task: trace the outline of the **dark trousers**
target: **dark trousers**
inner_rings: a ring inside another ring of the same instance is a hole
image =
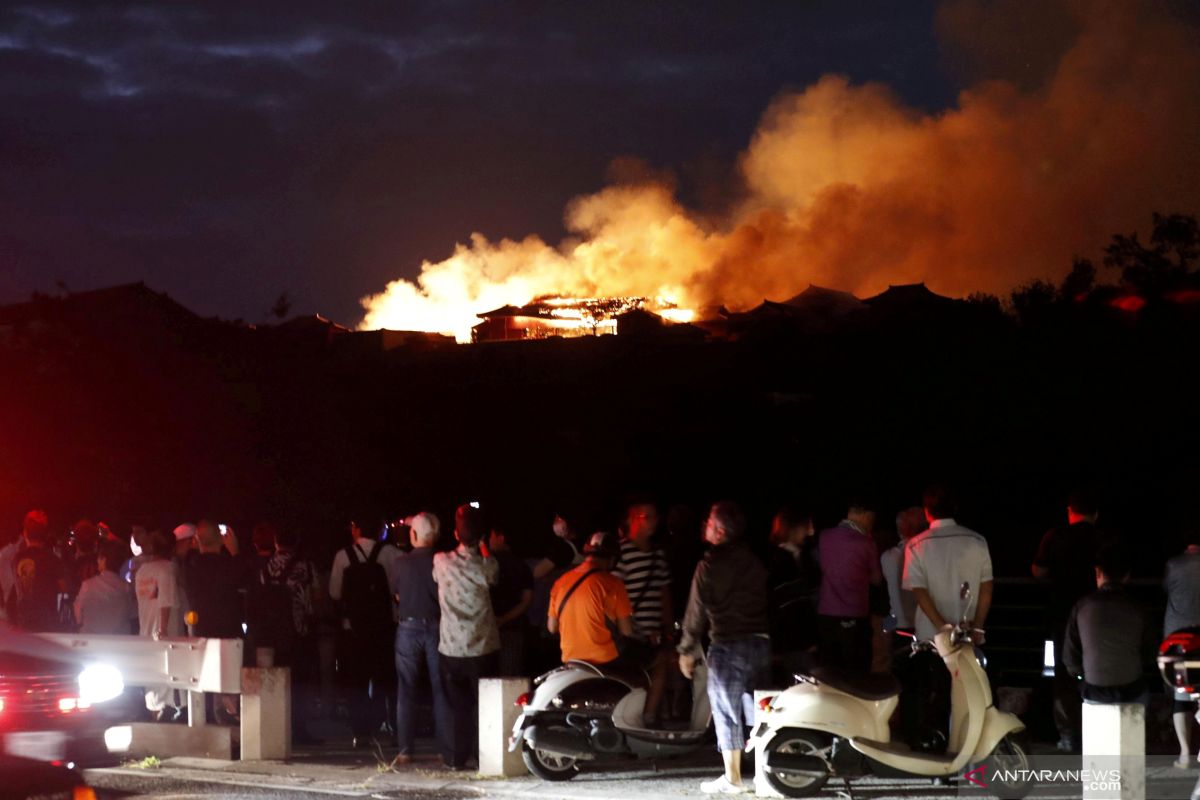
[[[365,738],[378,733],[382,721],[386,718],[388,701],[395,685],[394,660],[390,644],[394,638],[393,631],[359,632],[343,630],[339,646],[338,665],[349,708],[352,733],[357,738]]]
[[[422,670],[427,673],[431,688],[435,730],[439,751],[444,761],[451,762],[453,758],[451,735],[452,727],[448,702],[442,682],[438,649],[439,637],[439,624],[437,620],[408,620],[399,622],[395,643],[395,661],[397,676],[396,722],[399,753],[414,755],[414,743],[419,703],[423,687]]]
[[[894,666],[894,671],[902,686],[899,707],[902,733],[905,740],[915,749],[927,751],[944,751],[948,734],[951,699],[951,679],[944,662],[935,652],[921,651],[906,657],[897,657]]]
[[[501,649],[499,653],[498,677],[522,677],[526,674],[524,669],[526,641],[526,627],[523,620],[519,620],[510,625],[500,629]]]
[[[292,729],[294,734],[309,735],[307,726],[317,688],[318,677],[317,673],[318,663],[316,641],[315,636],[311,633],[305,636],[294,636],[276,643],[275,656],[275,666],[287,667],[291,669]]]
[[[1080,696],[1079,682],[1071,675],[1062,662],[1063,645],[1064,637],[1061,633],[1053,639],[1055,667],[1052,687],[1053,691],[1053,701],[1052,710],[1054,722],[1060,736],[1077,746],[1081,743],[1082,714]]]
[[[818,615],[819,661],[823,666],[844,669],[869,671],[872,663],[872,632],[869,618],[853,618]]]
[[[470,758],[477,755],[478,733],[478,683],[481,678],[495,676],[498,666],[498,653],[474,657],[453,657],[442,654],[439,658],[442,683],[449,702],[452,724],[452,757],[449,762],[454,767],[464,767]]]

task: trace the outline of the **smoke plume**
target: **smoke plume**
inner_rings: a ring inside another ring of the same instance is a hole
[[[416,283],[400,279],[362,302],[367,312],[361,326],[443,331],[467,338],[476,314],[501,305],[526,303],[538,295],[632,295],[662,298],[692,308],[723,304],[736,309],[790,297],[812,283],[869,295],[896,283],[923,281],[940,293],[1003,292],[1031,278],[1063,275],[1075,255],[1093,255],[1113,233],[1145,227],[1153,210],[1193,212],[1200,206],[1200,51],[1196,29],[1150,3],[1097,1],[1062,3],[1060,17],[1070,23],[1056,58],[1028,58],[1040,74],[1015,74],[1003,64],[978,64],[985,76],[959,95],[955,107],[932,115],[906,107],[882,84],[857,85],[831,74],[798,93],[780,95],[765,112],[738,164],[744,185],[740,202],[718,220],[687,209],[662,181],[614,185],[572,201],[564,218],[570,237],[555,247],[536,237],[492,242],[477,234],[444,261],[424,263]],[[948,52],[966,53],[1025,4],[960,0],[944,5],[938,24]]]

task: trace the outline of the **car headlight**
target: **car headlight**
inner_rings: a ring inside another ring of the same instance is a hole
[[[118,669],[108,664],[93,664],[84,668],[78,678],[80,699],[93,704],[99,703],[114,699],[123,693],[125,688],[122,676]]]

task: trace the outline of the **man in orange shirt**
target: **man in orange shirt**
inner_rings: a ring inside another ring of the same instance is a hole
[[[618,651],[607,621],[614,620],[622,637],[633,634],[632,608],[623,582],[610,573],[620,555],[620,540],[614,533],[598,532],[593,535],[584,549],[587,558],[582,564],[561,576],[552,587],[546,624],[550,633],[559,633],[563,661],[580,660],[600,665],[618,660]]]

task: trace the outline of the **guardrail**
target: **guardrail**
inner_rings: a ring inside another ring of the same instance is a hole
[[[119,670],[127,686],[167,687],[187,693],[188,726],[160,723],[131,723],[129,755],[180,755],[232,757],[233,728],[207,724],[204,694],[239,694],[241,707],[240,752],[243,760],[288,758],[291,748],[290,670],[286,668],[243,668],[243,642],[239,639],[183,638],[154,639],[129,635],[38,634],[74,652],[82,661],[110,665]]]

